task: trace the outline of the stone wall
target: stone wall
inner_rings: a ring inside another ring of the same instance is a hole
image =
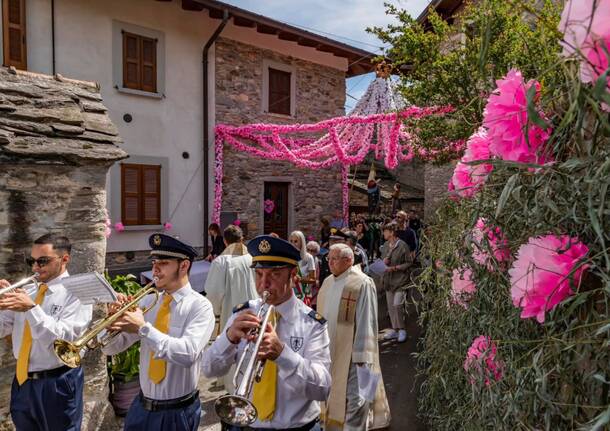
[[[345,90],[345,74],[339,70],[293,58],[221,37],[216,43],[216,124],[241,125],[258,122],[275,123],[312,123],[344,114]],[[290,183],[289,190],[293,207],[289,229],[301,229],[308,235],[318,236],[320,216],[332,214],[334,210],[341,208],[341,183],[340,170],[336,168],[314,171],[297,168],[288,163],[258,159],[246,154],[242,154],[225,145],[225,168],[223,184],[223,211],[236,211],[240,220],[246,221],[249,239],[264,232],[262,202],[265,181],[285,181]],[[293,65],[296,70],[296,114],[294,118],[262,113],[263,59]]]
[[[425,183],[425,194],[424,219],[428,224],[433,222],[436,209],[441,200],[447,196],[447,185],[453,173],[455,162],[439,166],[437,166],[430,164],[426,164],[424,169]]]

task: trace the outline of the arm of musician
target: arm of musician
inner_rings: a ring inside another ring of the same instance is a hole
[[[322,325],[316,323],[316,327],[302,356],[295,352],[288,346],[284,346],[281,354],[275,361],[278,367],[278,376],[281,381],[285,382],[287,386],[291,387],[297,392],[303,391],[309,400],[324,401],[328,398],[331,386],[329,337],[326,324]]]
[[[25,316],[30,326],[32,338],[52,344],[57,339],[63,339],[68,341],[72,341],[79,337],[87,328],[91,321],[92,317],[92,305],[82,305],[76,296],[66,292],[64,305],[58,304],[61,308],[56,316],[52,316],[46,313],[39,304],[25,312]]]
[[[363,283],[356,307],[356,324],[352,354],[352,362],[360,364],[373,364],[377,350],[377,335],[378,331],[377,314],[377,298],[376,289],[373,281],[369,277]]]
[[[221,313],[225,292],[225,278],[227,262],[225,258],[221,256],[213,260],[210,267],[204,287],[206,294],[206,298],[212,303],[213,309],[216,315],[220,315]]]
[[[204,375],[209,378],[214,377],[220,377],[226,375],[229,371],[231,367],[236,361],[236,356],[239,344],[234,344],[227,338],[227,331],[231,326],[237,314],[233,314],[229,318],[220,335],[215,340],[213,344],[204,351],[201,366],[201,370]]]
[[[115,336],[101,349],[104,354],[110,356],[118,354],[126,350],[141,338],[138,334],[122,332]]]
[[[155,353],[154,357],[157,359],[164,359],[172,363],[185,367],[191,367],[200,357],[201,353],[211,337],[215,324],[215,318],[211,304],[207,301],[202,301],[195,310],[192,310],[193,315],[183,333],[181,337],[173,337],[160,331],[151,325],[147,335],[142,338],[142,342],[147,344]]]

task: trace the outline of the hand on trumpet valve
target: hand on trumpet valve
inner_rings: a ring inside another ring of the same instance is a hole
[[[255,314],[250,311],[246,311],[236,316],[236,317],[231,326],[226,330],[227,337],[231,343],[236,344],[242,339],[246,339],[248,341],[255,341],[257,329],[260,325],[261,321]]]
[[[258,352],[258,358],[261,360],[274,360],[278,358],[283,351],[284,345],[280,340],[275,330],[272,325],[268,323]]]
[[[122,293],[117,293],[117,301],[116,301],[112,303],[108,304],[107,315],[109,316],[115,314],[124,304],[125,303],[130,300],[131,297],[126,295]]]
[[[5,288],[10,286],[10,282],[8,282],[8,281],[4,279],[0,279],[0,288]]]
[[[145,325],[144,315],[143,310],[136,306],[136,309],[132,311],[127,311],[109,327],[109,330],[114,331],[121,331],[129,333],[137,333],[141,327]]]
[[[7,293],[0,297],[0,310],[8,310],[20,312],[28,311],[36,305],[30,296],[23,289],[19,288]]]

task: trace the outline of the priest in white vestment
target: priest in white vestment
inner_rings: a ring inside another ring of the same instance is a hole
[[[213,260],[204,286],[207,298],[212,304],[216,316],[220,316],[219,327],[223,328],[231,315],[233,307],[258,297],[255,287],[254,274],[252,267],[252,258],[243,242],[243,232],[238,226],[230,225],[223,232],[224,239],[226,247],[222,254]]]
[[[387,427],[390,422],[390,413],[379,365],[377,297],[376,288],[372,279],[363,273],[358,265],[353,266],[354,254],[350,247],[344,244],[335,244],[330,247],[329,258],[329,265],[332,275],[326,278],[318,295],[318,312],[327,319],[330,339],[332,388],[329,398],[323,409],[322,416],[325,431],[343,430],[360,431]]]

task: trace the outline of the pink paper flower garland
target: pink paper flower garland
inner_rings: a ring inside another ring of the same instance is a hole
[[[473,386],[478,381],[483,380],[485,385],[488,386],[491,384],[491,379],[498,381],[502,378],[504,365],[502,362],[496,359],[497,351],[497,347],[490,337],[482,335],[474,339],[467,352],[466,358],[463,367],[470,378],[470,382]]]
[[[226,143],[239,151],[269,160],[288,161],[299,167],[309,169],[325,169],[338,164],[342,166],[342,186],[344,217],[347,221],[349,204],[349,192],[347,180],[350,165],[361,164],[369,151],[374,150],[377,159],[385,157],[386,166],[390,169],[395,169],[400,161],[407,161],[416,156],[425,160],[433,160],[441,154],[449,152],[461,152],[464,145],[462,141],[451,143],[444,151],[419,149],[414,146],[411,137],[404,129],[401,121],[407,118],[420,118],[432,115],[442,115],[453,111],[453,107],[431,107],[421,108],[413,106],[399,112],[358,116],[339,117],[313,124],[295,124],[287,125],[265,124],[253,124],[237,127],[219,124],[215,129],[215,194],[212,221],[219,223],[222,200],[222,185],[224,162],[223,145]],[[377,129],[376,144],[371,144],[376,127]]]
[[[584,272],[589,266],[580,264],[581,260],[585,257],[589,250],[587,246],[580,242],[578,238],[571,238],[566,235],[558,236],[550,234],[540,237],[529,238],[528,243],[521,246],[509,274],[511,285],[511,294],[514,306],[522,309],[521,318],[525,319],[535,317],[539,323],[543,323],[545,319],[545,314],[574,293],[571,287],[571,278],[575,286],[579,286]]]

